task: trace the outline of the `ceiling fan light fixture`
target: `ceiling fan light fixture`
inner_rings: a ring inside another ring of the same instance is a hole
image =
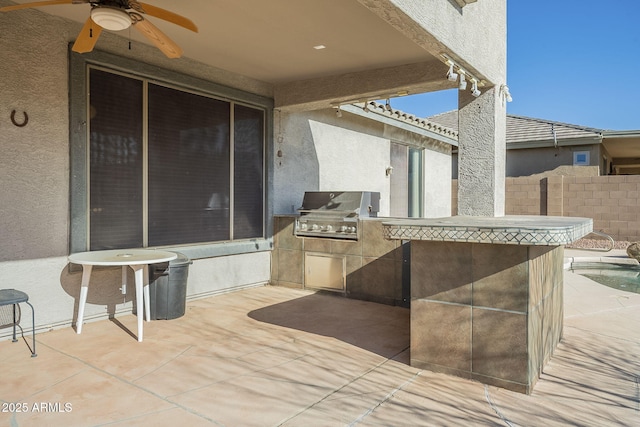
[[[102,28],[113,31],[118,31],[126,29],[130,27],[132,23],[131,18],[127,12],[123,10],[110,7],[96,7],[91,10],[91,19]]]

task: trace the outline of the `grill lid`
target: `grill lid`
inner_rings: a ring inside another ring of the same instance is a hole
[[[379,210],[380,193],[376,192],[347,191],[337,192],[327,192],[319,191],[317,192],[305,192],[303,200],[302,207],[298,210],[301,215],[308,214],[315,214],[325,216],[348,217],[376,217]]]
[[[372,192],[342,191],[344,192],[305,192],[303,200],[303,205],[299,210],[300,216],[295,222],[294,232],[295,236],[324,237],[340,239],[359,240],[359,219],[363,217],[376,217],[379,210],[380,193]]]

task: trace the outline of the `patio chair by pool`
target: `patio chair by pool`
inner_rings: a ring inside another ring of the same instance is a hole
[[[0,328],[5,327],[9,325],[13,325],[13,342],[17,342],[16,333],[16,326],[20,324],[21,312],[19,304],[23,302],[27,303],[31,307],[32,315],[32,326],[33,348],[31,349],[32,357],[36,357],[35,326],[35,317],[34,308],[31,303],[28,302],[28,295],[21,291],[13,289],[2,289],[0,292],[0,313]],[[1,307],[12,305],[12,317],[9,319],[5,317],[4,312],[7,312]]]

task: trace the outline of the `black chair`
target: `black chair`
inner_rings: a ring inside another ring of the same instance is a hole
[[[13,307],[13,313],[12,322],[10,323],[3,320],[0,323],[0,327],[5,325],[12,324],[13,326],[13,342],[17,342],[16,333],[16,326],[20,323],[21,312],[19,304],[23,302],[27,303],[31,307],[32,313],[32,321],[33,329],[32,333],[33,339],[33,347],[31,353],[32,353],[31,357],[36,357],[35,324],[35,317],[34,308],[31,303],[28,302],[28,295],[24,292],[13,289],[2,289],[0,292],[0,307],[12,305]]]

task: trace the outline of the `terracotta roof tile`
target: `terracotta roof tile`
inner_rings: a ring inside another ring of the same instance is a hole
[[[440,122],[434,121],[429,118],[423,118],[395,109],[387,110],[385,105],[373,101],[369,101],[366,106],[370,111],[390,117],[394,119],[420,127],[424,129],[452,139],[457,140],[458,136],[457,127],[457,119],[455,130]]]

